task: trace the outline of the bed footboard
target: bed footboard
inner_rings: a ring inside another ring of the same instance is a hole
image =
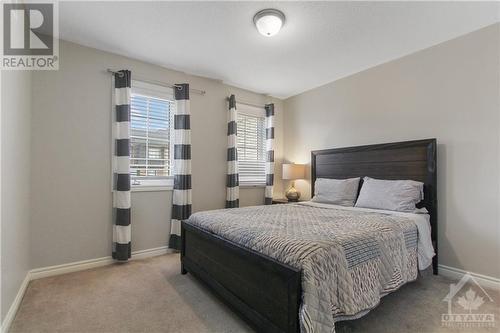
[[[183,274],[190,273],[201,281],[245,320],[259,332],[299,332],[299,309],[301,297],[301,271],[279,262],[269,257],[246,248],[203,230],[186,222],[182,222],[181,231],[181,262]]]

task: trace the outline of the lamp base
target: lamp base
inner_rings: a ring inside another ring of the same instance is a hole
[[[298,202],[300,197],[300,192],[295,189],[293,185],[286,191],[285,195],[289,202]]]

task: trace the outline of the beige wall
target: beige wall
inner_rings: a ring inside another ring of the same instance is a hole
[[[2,170],[1,179],[1,275],[1,316],[2,322],[18,292],[18,291],[30,268],[30,159],[31,152],[30,141],[31,103],[31,72],[19,71],[1,71],[1,151]]]
[[[33,79],[32,164],[33,193],[32,198],[32,224],[31,235],[33,268],[107,256],[111,253],[110,137],[111,75],[105,72],[106,68],[127,68],[137,75],[152,80],[168,82],[189,82],[192,88],[207,90],[205,96],[191,94],[193,201],[193,211],[223,208],[225,203],[226,142],[226,96],[233,93],[241,100],[257,103],[274,102],[277,110],[276,123],[276,153],[278,162],[282,155],[281,125],[283,117],[281,101],[225,85],[218,81],[192,76],[116,55],[66,42],[60,42],[60,71],[35,71]],[[133,251],[163,246],[167,244],[169,229],[171,192],[134,192],[132,196],[133,217],[132,226]],[[264,188],[252,189],[241,189],[241,206],[263,203]],[[277,188],[282,187],[279,181],[280,163],[276,164]]]
[[[500,106],[499,97],[499,28],[497,24],[461,37],[326,85],[285,100],[285,158],[295,162],[310,161],[310,150],[347,146],[437,137],[439,146],[438,151],[439,245],[439,263],[500,278],[499,191],[499,110]],[[301,182],[300,187],[309,196],[309,183]]]
[[[371,69],[293,97],[284,102],[225,85],[215,80],[191,76],[120,56],[61,41],[61,66],[59,71],[33,72],[31,136],[31,185],[32,189],[31,268],[108,256],[111,249],[110,139],[111,79],[105,68],[128,68],[138,75],[153,80],[190,83],[191,87],[207,90],[205,97],[192,93],[193,211],[222,208],[225,200],[226,138],[226,96],[234,92],[239,99],[259,103],[276,102],[276,197],[281,197],[281,189],[289,185],[280,183],[280,162],[284,152],[287,160],[300,163],[310,161],[310,150],[353,145],[437,137],[439,144],[440,263],[489,275],[499,277],[499,204],[500,128],[498,92],[499,26],[496,25]],[[163,246],[168,242],[171,192],[133,192],[133,251]],[[15,84],[2,89],[2,96],[12,96],[11,105],[21,105],[21,110],[29,110],[29,100],[14,92],[29,86],[29,75],[11,74]],[[241,206],[263,203],[263,188],[241,188]],[[22,179],[18,196],[24,196],[29,186],[28,178],[19,175],[29,174],[29,168],[18,171],[17,177]],[[305,199],[309,197],[309,182],[300,180],[297,184]],[[24,111],[11,118],[16,124],[25,124],[29,118]],[[20,238],[29,227],[24,221],[14,228]],[[15,268],[22,273],[31,266],[26,258]],[[13,208],[19,210],[30,203],[28,197]],[[27,221],[27,208],[15,218]],[[17,135],[10,126],[5,135]],[[29,151],[29,143],[24,142],[21,149]],[[2,211],[2,219],[10,213]],[[10,242],[2,242],[3,250]],[[31,248],[27,242],[24,250]]]

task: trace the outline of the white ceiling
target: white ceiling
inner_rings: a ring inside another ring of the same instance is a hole
[[[436,3],[424,2],[241,2],[60,2],[60,38],[84,45],[127,56],[188,73],[222,80],[228,84],[282,98],[288,97],[377,65],[445,41],[499,21],[499,3],[445,2]],[[258,10],[269,7],[280,9],[285,13],[287,20],[281,32],[272,38],[261,36],[253,26],[252,17]]]

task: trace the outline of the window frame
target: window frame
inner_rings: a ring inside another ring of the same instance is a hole
[[[243,115],[253,117],[263,118],[263,136],[264,136],[262,144],[263,144],[264,156],[263,162],[264,166],[264,178],[262,182],[242,182],[241,177],[239,179],[239,186],[242,188],[260,188],[266,186],[265,172],[266,162],[266,141],[265,137],[266,127],[266,113],[264,108],[261,108],[244,104],[237,104],[236,105],[238,117],[240,114]],[[241,176],[240,166],[239,163],[241,162],[239,154],[238,156],[238,168],[240,176]],[[236,148],[240,149],[239,148],[238,143]]]
[[[140,95],[148,97],[157,98],[172,101],[171,105],[175,106],[175,100],[173,92],[173,89],[153,84],[138,80],[132,80],[131,89],[131,95]],[[139,179],[136,178],[131,175],[131,192],[154,191],[160,191],[173,190],[174,180],[173,174],[165,177],[155,177]],[[169,169],[171,172],[173,165],[173,143],[174,133],[172,125],[173,115],[176,109],[171,109],[169,126],[170,124],[169,133]]]

